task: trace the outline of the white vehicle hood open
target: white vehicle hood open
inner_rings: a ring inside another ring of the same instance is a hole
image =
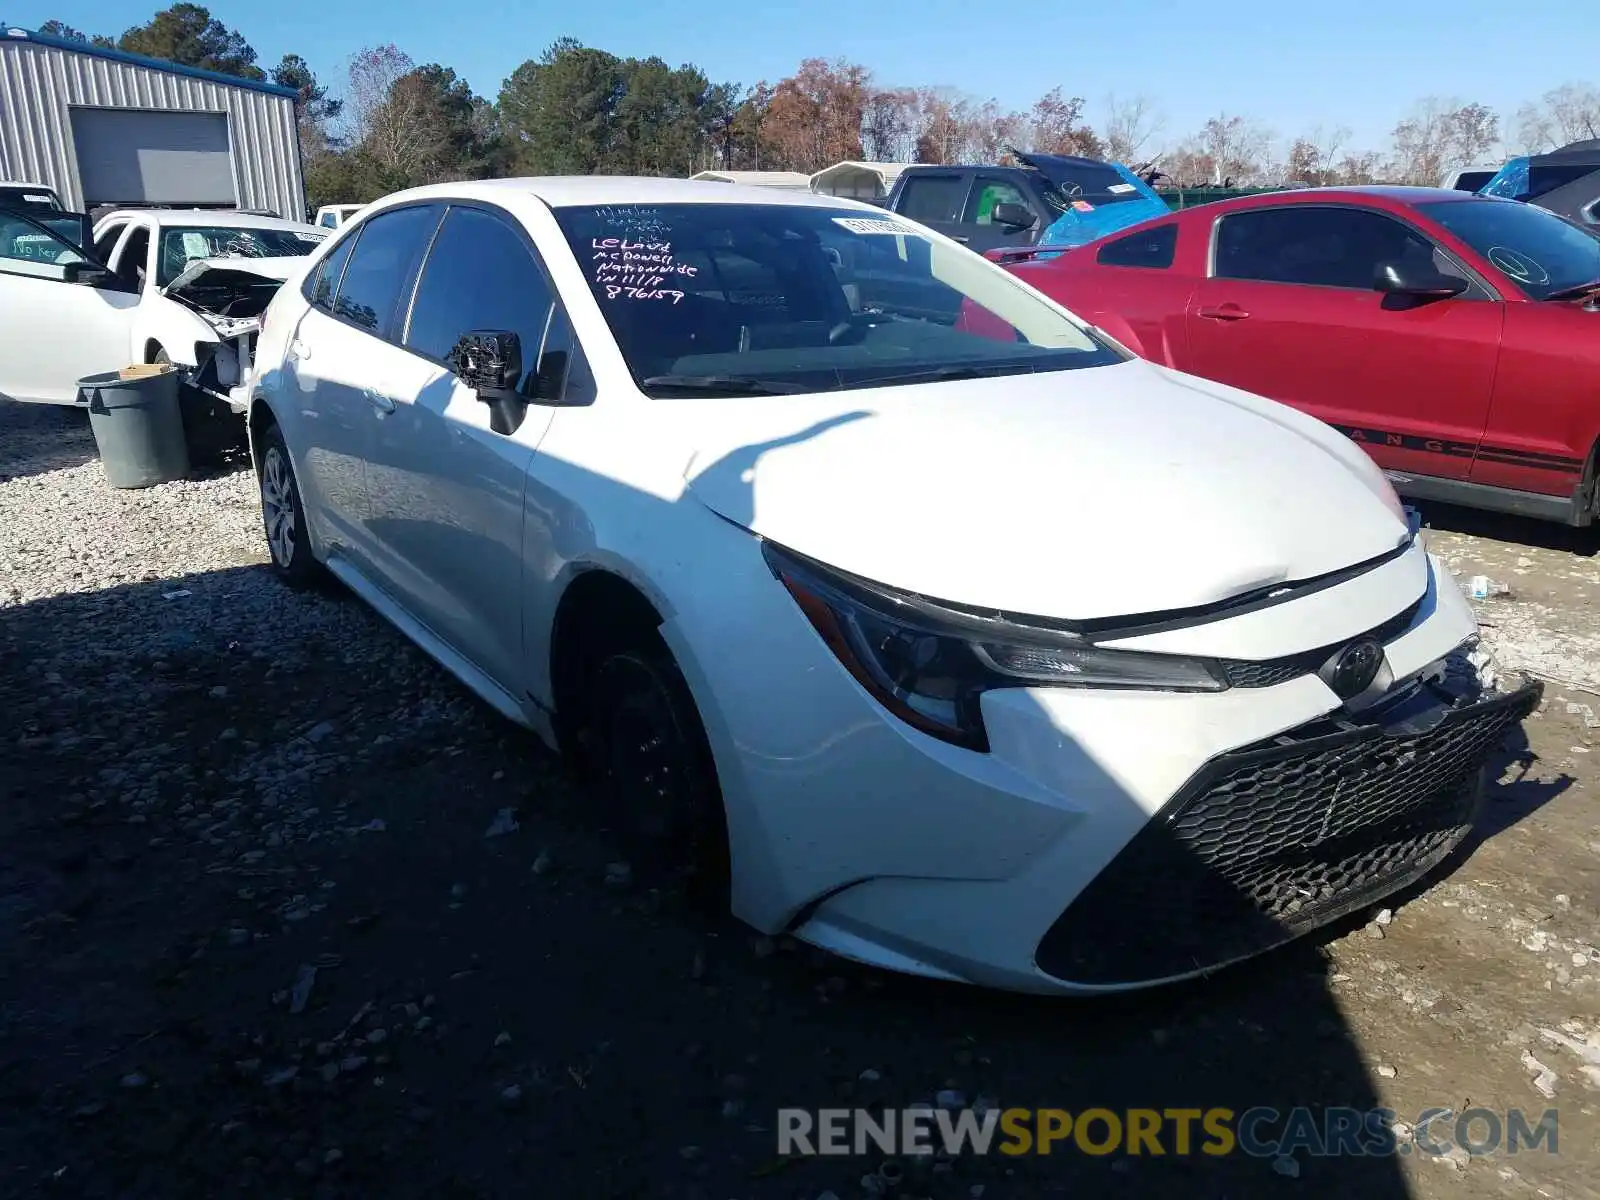
[[[223,282],[229,272],[238,276],[284,282],[304,266],[307,256],[282,256],[254,258],[235,256],[191,260],[184,269],[163,291],[168,295],[184,290],[209,274],[208,284]]]
[[[1279,405],[1136,362],[1066,372],[771,398],[656,401],[665,420],[687,419],[697,448],[685,471],[691,494],[721,516],[809,557],[868,579],[933,598],[1024,615],[1087,620],[1204,606],[1274,584],[1310,579],[1381,556],[1405,542],[1409,528],[1390,487],[1363,456],[1340,453],[1337,433]]]

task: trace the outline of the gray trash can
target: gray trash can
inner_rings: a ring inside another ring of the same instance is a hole
[[[146,366],[89,376],[79,380],[78,405],[86,407],[108,484],[115,488],[131,489],[148,487],[187,476],[190,466],[179,396],[179,373],[175,370]]]

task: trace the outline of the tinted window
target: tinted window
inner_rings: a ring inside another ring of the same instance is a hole
[[[999,204],[1011,204],[1029,208],[1027,198],[1019,187],[1003,180],[979,176],[967,209],[965,220],[982,225],[993,224],[993,208]]]
[[[130,283],[141,283],[148,268],[150,235],[147,228],[139,226],[132,231],[122,249],[117,266],[117,275]]]
[[[967,179],[960,175],[915,175],[905,181],[896,211],[908,219],[924,223],[958,221],[967,192]]]
[[[559,207],[555,213],[634,379],[650,395],[789,393],[925,382],[948,367],[962,378],[1059,371],[1122,362],[1121,356],[1025,289],[1006,271],[959,247],[937,244],[917,225],[891,215],[812,205],[719,203]]]
[[[85,261],[85,256],[73,248],[69,242],[49,232],[43,222],[30,222],[21,215],[0,211],[0,269],[7,273],[33,275],[43,278],[61,280],[65,277],[64,263]]]
[[[404,345],[439,361],[445,360],[462,334],[470,330],[507,330],[519,334],[523,358],[525,391],[537,368],[553,298],[552,290],[521,237],[505,221],[484,211],[455,207],[448,212],[429,253],[416,291]]]
[[[336,227],[338,223],[337,214],[330,212],[323,213],[318,223],[322,226],[331,229]]]
[[[1173,224],[1166,224],[1125,236],[1108,243],[1097,252],[1097,264],[1161,269],[1170,267],[1174,261],[1178,227]]]
[[[1531,298],[1542,299],[1574,287],[1600,280],[1600,237],[1544,209],[1519,202],[1485,198],[1421,203],[1416,208],[1473,248]]]
[[[1372,210],[1347,207],[1304,207],[1265,209],[1232,214],[1222,218],[1216,245],[1214,274],[1218,277],[1371,290],[1380,264],[1399,260],[1437,266],[1432,244],[1399,222]]]
[[[380,337],[388,337],[392,329],[397,303],[415,269],[438,219],[437,209],[430,207],[412,207],[381,213],[363,223],[338,289],[333,308],[334,314]]]
[[[357,239],[354,234],[343,239],[321,262],[307,281],[303,293],[312,304],[331,313],[335,294],[346,263]]]

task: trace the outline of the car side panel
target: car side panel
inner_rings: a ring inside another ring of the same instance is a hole
[[[1586,313],[1577,305],[1506,303],[1502,352],[1483,443],[1471,467],[1470,482],[1548,495],[1569,495],[1578,487],[1600,430],[1600,314]]]

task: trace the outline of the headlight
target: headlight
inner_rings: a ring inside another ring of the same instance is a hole
[[[763,542],[765,560],[844,667],[887,709],[917,729],[957,745],[982,751],[989,748],[978,701],[984,691],[1000,688],[1059,686],[1217,693],[1228,686],[1221,666],[1206,660],[1101,648],[1079,635],[947,609],[919,597],[850,578]]]

